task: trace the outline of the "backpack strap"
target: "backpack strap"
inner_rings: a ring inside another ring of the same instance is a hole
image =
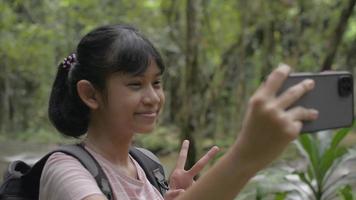
[[[137,161],[144,171],[146,175],[146,176],[150,182],[162,195],[163,196],[169,188],[167,182],[165,178],[165,173],[163,167],[159,161],[159,159],[151,152],[146,149],[136,147],[132,147],[131,149],[130,147],[130,155]]]
[[[108,200],[113,200],[112,190],[107,177],[98,163],[92,156],[80,143],[76,145],[65,145],[61,146],[57,149],[47,154],[39,161],[33,166],[31,170],[22,177],[24,181],[26,186],[26,190],[33,191],[39,191],[40,179],[43,168],[45,164],[48,159],[53,153],[60,152],[70,155],[77,159],[92,175],[95,179],[99,187]],[[39,192],[37,192],[37,199]]]
[[[77,144],[75,145],[63,145],[47,154],[43,157],[30,169],[21,177],[24,183],[24,190],[26,190],[28,194],[34,194],[33,198],[38,200],[39,191],[40,179],[43,168],[45,164],[48,159],[53,153],[60,152],[64,153],[73,157],[77,159],[92,175],[95,179],[99,187],[108,200],[112,200],[113,198],[112,188],[111,187],[107,177],[103,171],[101,167],[94,157],[88,152],[82,144]],[[132,147],[130,150],[130,155],[137,161],[144,171],[147,177],[150,182],[163,196],[169,188],[166,180],[165,179],[165,173],[163,167],[156,156],[151,152],[147,150],[142,148]]]

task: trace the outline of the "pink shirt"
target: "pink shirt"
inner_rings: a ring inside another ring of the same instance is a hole
[[[91,195],[103,195],[94,178],[81,164],[77,159],[63,153],[54,153],[49,158],[45,165],[41,176],[40,183],[39,200],[80,200]],[[156,188],[151,185],[146,176],[143,170],[135,160],[131,157],[138,173],[138,179],[134,179],[126,175],[119,170],[111,163],[100,155],[87,148],[87,149],[100,164],[108,178],[113,190],[114,200],[163,200],[163,198]]]

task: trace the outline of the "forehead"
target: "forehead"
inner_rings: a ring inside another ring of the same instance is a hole
[[[122,78],[126,79],[129,78],[133,78],[137,77],[142,78],[154,78],[162,75],[162,70],[157,66],[156,62],[152,61],[143,72],[136,74],[124,72],[117,72],[113,74],[113,77]]]
[[[151,60],[147,68],[142,72],[138,74],[128,74],[129,76],[136,77],[154,76],[155,76],[163,74],[162,73],[162,71],[158,66],[155,61]]]

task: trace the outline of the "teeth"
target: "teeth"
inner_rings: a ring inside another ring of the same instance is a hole
[[[156,113],[140,113],[141,115],[145,115],[150,116],[156,115]]]

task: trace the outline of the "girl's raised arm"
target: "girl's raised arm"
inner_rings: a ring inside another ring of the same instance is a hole
[[[307,92],[314,88],[314,82],[311,80],[306,80],[292,87],[282,94],[278,96],[276,95],[279,89],[288,76],[290,69],[287,65],[281,65],[270,74],[265,82],[261,85],[250,99],[242,128],[236,141],[224,156],[203,176],[194,184],[176,199],[183,200],[193,200],[202,199],[207,200],[226,199],[234,199],[250,178],[280,155],[287,145],[298,136],[302,126],[302,121],[309,120],[315,120],[318,116],[318,112],[313,109],[308,109],[300,107],[288,109],[292,104]]]

